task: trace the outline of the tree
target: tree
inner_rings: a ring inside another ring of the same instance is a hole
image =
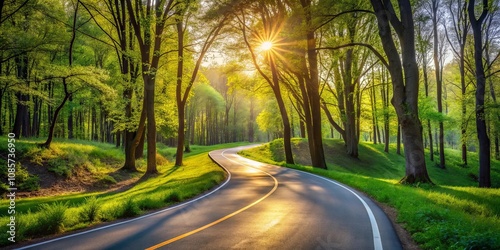
[[[213,27],[209,28],[207,33],[202,36],[201,50],[199,52],[197,60],[188,82],[185,87],[183,83],[184,67],[184,50],[186,49],[184,43],[186,29],[189,25],[190,18],[184,16],[188,14],[190,4],[186,3],[187,6],[181,6],[177,9],[176,26],[177,34],[178,54],[176,90],[176,100],[178,116],[177,146],[175,166],[181,166],[183,162],[183,156],[186,137],[185,132],[186,128],[185,124],[186,116],[186,104],[188,100],[190,92],[197,77],[198,72],[205,55],[218,36],[225,25],[229,15],[231,12],[227,10],[227,5],[217,10],[223,14],[219,16],[217,15],[205,18],[212,18]],[[208,20],[199,19],[196,21],[204,23],[202,29],[206,29],[206,27]],[[214,13],[209,13],[209,15],[214,15]]]
[[[333,50],[334,54],[331,56],[331,60],[336,60],[339,62],[332,62],[331,66],[334,78],[333,82],[336,88],[336,94],[339,111],[342,119],[343,130],[341,133],[345,139],[347,154],[354,158],[358,158],[359,131],[360,127],[361,91],[360,87],[361,80],[368,71],[366,68],[369,52],[365,47],[346,47],[344,52]],[[339,25],[330,25],[332,30],[330,37],[335,37],[325,41],[326,45],[335,44],[342,38],[348,43],[354,43],[358,40],[369,40],[372,35],[369,31],[372,27],[370,24],[372,20],[364,17],[360,17],[358,13],[350,13],[343,15],[344,18],[339,21]],[[333,127],[337,127],[330,118],[329,120]]]
[[[429,87],[428,72],[429,58],[430,42],[431,36],[429,32],[425,32],[424,28],[427,24],[429,18],[425,15],[420,15],[417,19],[417,23],[416,27],[417,37],[416,49],[418,54],[419,54],[422,67],[423,82],[424,84],[425,97],[428,98],[429,96]],[[431,121],[428,117],[427,122],[427,128],[429,144],[429,156],[431,161],[434,161],[434,150],[432,129],[431,125]]]
[[[479,143],[479,187],[491,187],[490,172],[490,141],[488,134],[486,123],[485,104],[486,77],[483,62],[483,41],[482,26],[488,14],[488,0],[482,0],[482,10],[479,17],[477,17],[475,12],[476,4],[475,0],[469,0],[468,7],[468,14],[473,32],[474,44],[474,53],[476,88],[475,99],[476,125],[477,135]]]
[[[467,157],[467,109],[466,101],[467,97],[467,88],[465,71],[466,67],[466,60],[465,51],[470,25],[467,14],[467,1],[457,0],[449,0],[448,5],[448,11],[449,11],[452,23],[452,31],[450,35],[447,29],[445,29],[447,38],[453,53],[459,64],[460,78],[461,100],[461,142],[462,162],[465,166],[468,164]]]
[[[142,153],[144,144],[144,131],[139,133],[136,119],[133,116],[134,111],[133,102],[133,97],[135,92],[135,86],[139,72],[138,64],[134,58],[134,53],[136,49],[136,39],[134,35],[134,31],[130,24],[125,0],[116,1],[108,0],[104,3],[107,11],[100,10],[98,6],[87,4],[83,4],[101,31],[103,31],[111,42],[116,53],[122,80],[124,105],[125,114],[120,112],[117,121],[122,124],[122,129],[118,129],[117,134],[119,135],[123,129],[124,136],[125,162],[123,168],[133,172],[137,171],[135,163],[136,159],[142,157]],[[112,29],[106,29],[106,24],[111,25]],[[109,16],[104,16],[107,12]]]
[[[406,163],[406,172],[405,177],[400,181],[403,183],[432,182],[427,172],[424,153],[422,131],[422,126],[418,114],[418,103],[419,79],[418,66],[416,60],[414,25],[412,8],[409,0],[398,0],[399,13],[397,14],[391,2],[392,1],[374,0],[370,0],[377,19],[379,34],[387,60],[388,68],[392,79],[393,95],[392,103],[395,108],[402,131]],[[393,29],[397,35],[398,41],[401,47],[401,59],[392,34]]]
[[[53,139],[55,125],[57,120],[58,115],[61,110],[65,104],[71,97],[73,93],[69,91],[68,86],[68,80],[69,76],[65,77],[62,77],[62,81],[64,92],[64,96],[63,100],[60,104],[55,110],[52,122],[50,126],[48,137],[43,146],[49,148]],[[68,50],[68,66],[71,71],[73,64],[73,51],[74,43],[76,38],[77,24],[78,12],[80,4],[78,0],[74,6],[73,20],[72,22],[71,37]]]
[[[314,16],[313,9],[313,1],[309,0],[300,0],[301,10],[303,15],[304,29],[304,36],[306,43],[307,66],[305,68],[304,77],[306,81],[307,97],[304,101],[308,101],[310,110],[310,124],[305,125],[309,127],[308,132],[308,140],[313,142],[309,142],[312,164],[314,167],[327,169],[323,147],[322,130],[321,105],[319,76],[317,43],[316,34],[317,27],[313,20]]]
[[[239,27],[242,33],[244,41],[250,53],[253,63],[260,75],[264,78],[271,88],[273,92],[277,102],[282,120],[283,128],[283,133],[285,156],[285,160],[287,164],[294,164],[291,142],[291,133],[290,122],[281,91],[281,88],[276,67],[276,60],[277,52],[275,48],[271,47],[265,53],[265,59],[269,66],[271,71],[271,77],[263,71],[257,60],[257,56],[255,52],[255,42],[252,45],[247,33],[247,21],[245,12],[241,10],[241,17],[238,17]],[[276,30],[276,27],[280,27],[284,21],[285,15],[285,6],[279,1],[272,5],[267,5],[264,3],[258,3],[254,7],[256,12],[260,17],[262,21],[262,29],[260,33],[255,33],[254,36],[259,43],[270,42],[276,39],[279,35],[280,30]]]
[[[164,39],[163,33],[167,24],[168,19],[172,16],[170,12],[175,12],[176,5],[182,5],[174,0],[160,1],[155,1],[147,0],[145,4],[141,1],[137,0],[132,4],[132,0],[126,0],[127,9],[131,24],[133,28],[135,36],[138,42],[141,54],[141,71],[144,84],[144,95],[143,108],[137,133],[142,134],[145,127],[145,122],[147,118],[147,130],[146,134],[147,140],[147,168],[146,173],[150,174],[154,174],[158,173],[156,163],[156,131],[155,108],[155,83],[160,60],[162,43]]]
[[[431,15],[433,31],[433,55],[434,67],[437,89],[437,101],[438,113],[443,114],[442,96],[443,86],[443,74],[442,70],[443,66],[443,51],[440,47],[438,28],[438,11],[440,4],[440,0],[432,0],[430,3]],[[440,168],[445,169],[444,143],[444,126],[442,118],[439,122],[439,153],[440,159],[439,164]]]

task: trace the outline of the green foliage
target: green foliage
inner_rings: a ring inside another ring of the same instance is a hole
[[[107,175],[105,175],[100,178],[100,182],[106,184],[116,184],[117,182],[117,181],[113,176]]]
[[[64,230],[64,224],[67,219],[66,215],[66,211],[68,208],[68,204],[61,202],[56,202],[51,204],[47,203],[39,205],[39,212],[35,215],[28,213],[27,216],[27,220],[34,220],[34,223],[28,224],[28,228],[25,229],[24,236],[28,238],[41,236],[48,235],[61,232]]]
[[[87,222],[92,222],[97,221],[100,219],[101,207],[102,206],[98,201],[98,199],[94,196],[92,196],[85,199],[85,203],[81,209],[79,215],[80,221]]]
[[[36,191],[40,189],[40,181],[38,176],[29,174],[28,177],[27,177],[21,182],[20,183],[18,187],[19,190],[31,192],[32,191]]]
[[[16,186],[19,191],[35,191],[40,188],[39,177],[35,175],[29,174],[26,168],[22,166],[21,162],[16,162],[16,173],[15,180]],[[0,178],[5,181],[9,180],[8,179],[7,163],[4,159],[0,158]],[[2,182],[0,185],[0,194],[3,194],[7,192],[9,187],[6,183]]]
[[[258,125],[260,130],[272,134],[278,133],[282,131],[282,120],[280,115],[277,115],[280,113],[279,110],[277,103],[273,100],[267,102],[264,110],[260,112],[256,119],[256,121]]]
[[[48,169],[53,172],[60,176],[66,177],[70,177],[72,174],[72,166],[69,165],[66,159],[60,158],[53,158],[48,161],[48,165],[49,165]]]
[[[172,192],[168,194],[165,198],[165,202],[170,203],[176,203],[180,201],[181,201],[181,199],[177,191],[172,191]]]
[[[144,210],[148,210],[161,208],[165,206],[165,202],[160,199],[148,197],[144,199],[138,201],[138,205],[139,209]]]
[[[124,218],[133,217],[139,215],[141,211],[138,205],[133,199],[134,198],[129,198],[123,203],[121,208],[119,208],[119,212],[120,211],[117,217],[118,218]]]

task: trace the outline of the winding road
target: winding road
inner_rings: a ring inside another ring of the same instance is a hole
[[[210,152],[210,157],[229,172],[229,178],[215,190],[188,202],[134,219],[117,223],[27,246],[20,249],[203,249],[360,249],[402,249],[400,241],[389,220],[380,208],[364,195],[346,186],[322,177],[299,171],[261,163],[244,158],[235,154],[246,147],[234,148]]]

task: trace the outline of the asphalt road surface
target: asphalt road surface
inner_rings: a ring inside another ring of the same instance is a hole
[[[401,249],[401,243],[389,220],[380,208],[368,198],[344,185],[327,179],[303,172],[256,162],[239,156],[235,153],[245,147],[212,151],[209,155],[230,173],[228,180],[212,192],[183,204],[137,218],[27,246],[21,249],[121,249],[289,249]]]

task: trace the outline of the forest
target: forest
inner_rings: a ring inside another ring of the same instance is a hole
[[[494,249],[500,246],[498,192],[500,185],[500,102],[496,97],[500,91],[500,2],[495,0],[104,0],[0,0],[0,140],[0,177],[11,182],[11,167],[16,174],[18,240],[25,240],[82,228],[96,223],[131,217],[183,201],[210,190],[227,179],[227,174],[207,157],[208,152],[215,149],[270,142],[241,154],[264,162],[298,169],[337,179],[396,209],[398,218],[420,247],[426,249]],[[0,209],[8,209],[11,186],[2,180]],[[2,230],[0,245],[13,244]],[[7,225],[9,218],[2,213],[0,224]],[[79,215],[68,218],[66,210]]]
[[[324,245],[339,248],[352,231],[355,244],[361,238],[377,249],[388,248],[388,238],[404,249],[500,249],[500,240],[500,56],[500,0],[82,0],[0,0],[0,8],[0,210],[0,246],[23,247],[74,245],[80,240],[89,249],[159,248],[179,240],[184,248],[199,249],[207,234],[213,249],[277,246],[279,234],[288,245],[308,244],[310,250]],[[346,225],[361,225],[361,234]],[[394,231],[394,237],[387,237],[387,228]],[[379,225],[383,237],[375,235]],[[343,202],[348,195],[354,202]]]
[[[387,153],[391,143],[396,144],[396,153],[404,155],[406,173],[401,183],[433,182],[424,159],[429,156],[438,168],[446,169],[445,148],[461,150],[461,166],[479,166],[478,183],[479,187],[491,187],[491,159],[499,159],[500,111],[497,94],[500,90],[499,4],[497,0],[397,0],[346,1],[276,0],[248,1],[244,0],[190,1],[169,0],[145,1],[119,0],[7,0],[0,3],[0,135],[42,139],[41,147],[50,148],[54,138],[110,142],[125,152],[124,169],[137,172],[136,159],[146,157],[148,175],[157,173],[157,143],[176,147],[175,166],[183,166],[183,154],[190,151],[190,145],[207,145],[243,141],[255,142],[282,138],[286,163],[294,164],[291,137],[307,138],[312,166],[327,169],[323,147],[324,138],[341,138],[345,144],[345,154],[358,159],[360,140],[384,145]],[[468,155],[472,152],[479,154],[478,161],[470,161]]]

